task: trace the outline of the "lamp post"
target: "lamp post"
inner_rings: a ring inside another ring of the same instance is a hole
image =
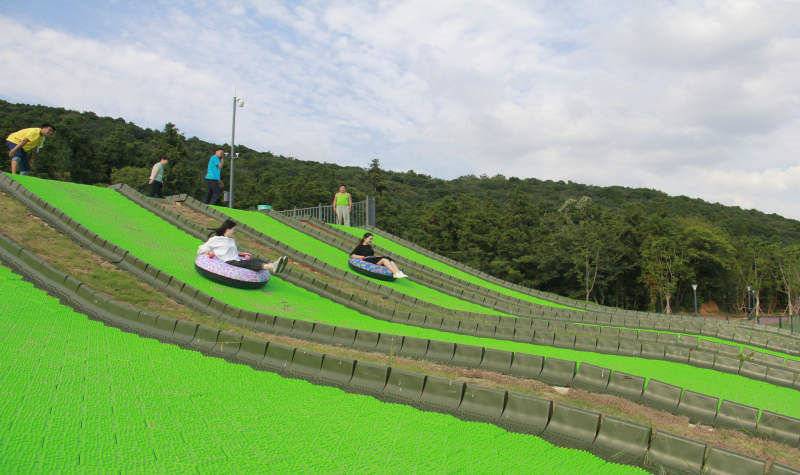
[[[230,169],[229,192],[229,207],[233,209],[234,203],[234,159],[238,156],[235,152],[235,138],[236,116],[236,112],[237,106],[242,109],[244,106],[244,99],[234,96],[232,103],[232,133],[230,147]]]
[[[698,285],[693,283],[691,286],[693,291],[694,311],[695,316],[699,315],[698,314],[698,311],[697,290]]]

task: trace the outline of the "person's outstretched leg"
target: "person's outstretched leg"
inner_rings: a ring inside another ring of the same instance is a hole
[[[397,265],[391,260],[387,258],[383,258],[377,263],[385,267],[391,271],[395,278],[402,278],[407,277],[399,269]]]
[[[288,256],[281,256],[280,258],[272,262],[264,264],[263,269],[267,270],[273,274],[280,274],[285,268],[288,262]]]

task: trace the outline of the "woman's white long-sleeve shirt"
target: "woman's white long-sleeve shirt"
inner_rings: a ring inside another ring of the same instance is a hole
[[[205,243],[198,247],[197,255],[213,252],[216,257],[226,262],[233,260],[241,260],[235,240],[231,238],[223,236],[213,236]]]

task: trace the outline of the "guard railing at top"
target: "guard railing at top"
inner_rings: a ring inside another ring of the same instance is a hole
[[[308,219],[313,218],[328,224],[337,224],[337,216],[336,211],[332,205],[327,205],[319,204],[318,206],[277,211],[273,211],[289,218],[300,219]],[[364,201],[354,202],[350,211],[349,224],[354,227],[375,226],[375,201],[374,197],[368,196]]]

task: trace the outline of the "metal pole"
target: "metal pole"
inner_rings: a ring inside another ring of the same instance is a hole
[[[698,310],[697,293],[696,293],[698,285],[696,284],[692,284],[694,303],[694,315],[697,316],[698,314]]]
[[[232,105],[232,131],[230,147],[230,167],[229,200],[229,207],[233,209],[234,201],[234,167],[235,147],[234,143],[235,139],[236,110],[237,102],[237,97],[234,95]]]
[[[747,285],[747,293],[746,304],[747,318],[751,320],[751,301],[750,303],[751,295],[751,287]]]

